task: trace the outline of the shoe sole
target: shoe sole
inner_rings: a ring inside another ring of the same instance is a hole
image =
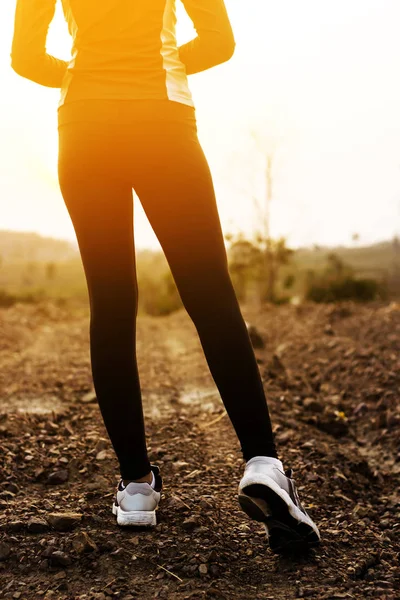
[[[277,554],[304,554],[310,549],[320,544],[320,538],[309,524],[297,520],[290,514],[288,505],[275,491],[263,484],[252,484],[245,487],[246,493],[241,492],[238,497],[239,503],[243,511],[253,520],[264,523],[271,551]]]
[[[121,526],[153,527],[157,525],[156,516],[155,510],[151,511],[124,511],[119,507],[114,504],[112,508],[112,512],[117,518],[117,524]]]

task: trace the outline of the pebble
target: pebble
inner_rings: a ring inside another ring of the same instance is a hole
[[[97,476],[95,481],[87,483],[86,485],[86,489],[90,491],[100,490],[104,488],[108,488],[109,484],[108,480],[105,477],[101,476]]]
[[[0,542],[0,561],[6,560],[10,554],[10,548],[7,543],[3,542]]]
[[[314,398],[308,397],[304,399],[303,404],[304,408],[313,412],[322,413],[324,410],[324,406],[321,402]]]
[[[219,573],[219,569],[218,565],[214,564],[213,563],[210,567],[210,574],[213,576],[217,576]]]
[[[96,544],[85,531],[81,531],[72,539],[72,546],[78,554],[83,554],[83,553],[96,551],[98,549]]]
[[[134,536],[130,538],[129,537],[129,542],[134,545],[139,545],[139,543],[140,541],[138,536]]]
[[[178,471],[181,469],[183,469],[190,466],[189,463],[188,463],[184,461],[177,461],[173,463],[172,464],[172,468],[174,471]]]
[[[175,496],[171,496],[166,503],[167,507],[173,511],[184,511],[186,508],[182,501],[177,497]]]
[[[331,325],[330,324],[326,324],[324,328],[324,332],[327,336],[328,335],[334,336],[335,334],[335,333]]]
[[[47,520],[53,528],[58,531],[69,531],[73,529],[81,520],[82,514],[78,513],[74,513],[51,513],[47,516]]]
[[[81,402],[86,403],[92,403],[96,402],[97,399],[96,394],[94,391],[90,391],[81,397]]]
[[[53,579],[57,580],[64,579],[66,576],[66,572],[64,571],[60,571],[56,573],[55,573],[53,577]]]
[[[65,483],[67,480],[68,482],[69,475],[68,470],[64,469],[63,469],[50,473],[47,479],[47,483],[53,485]]]
[[[206,575],[208,573],[208,569],[207,564],[203,564],[205,563],[199,565],[199,569],[200,575]]]
[[[182,526],[184,529],[189,531],[192,530],[199,525],[199,524],[198,520],[195,517],[191,516],[193,517],[189,517],[183,521]]]
[[[23,530],[25,526],[25,524],[21,521],[10,521],[12,522],[7,522],[1,525],[0,528],[1,531],[7,531],[13,533],[15,533]]]
[[[66,566],[70,565],[71,561],[71,560],[68,555],[61,551],[55,551],[50,554],[50,559],[52,564],[55,565],[62,566]]]
[[[318,418],[317,426],[319,429],[328,433],[334,437],[338,438],[348,433],[349,431],[349,426],[347,421],[343,419],[338,418],[334,413],[328,413]]]
[[[7,482],[4,487],[5,487],[5,489],[13,493],[13,494],[17,494],[19,492],[19,488],[18,485],[12,482]]]
[[[11,500],[14,498],[15,494],[9,490],[5,490],[1,492],[0,493],[0,498],[3,500]]]
[[[104,438],[100,438],[97,442],[95,448],[95,452],[98,453],[102,451],[102,450],[109,449],[110,447],[110,442]]]
[[[27,526],[27,530],[32,533],[41,533],[46,531],[50,528],[46,520],[40,518],[34,517],[29,520]]]
[[[108,456],[108,450],[106,449],[104,449],[102,450],[96,454],[96,460],[100,460],[98,461],[105,460]]]

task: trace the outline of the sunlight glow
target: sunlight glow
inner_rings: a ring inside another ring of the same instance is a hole
[[[387,238],[400,233],[400,48],[398,42],[400,4],[395,0],[338,0],[334,3],[313,0],[277,2],[270,0],[226,0],[237,43],[235,55],[230,62],[189,79],[197,109],[200,138],[213,173],[224,231],[252,230],[257,222],[252,196],[263,204],[266,189],[263,174],[263,154],[274,153],[274,179],[271,224],[273,235],[287,235],[291,244],[350,243],[352,232],[358,232],[365,243]],[[0,76],[2,83],[0,102],[0,220],[2,228],[34,230],[44,234],[74,239],[74,233],[58,187],[56,110],[59,91],[41,87],[18,76],[10,68],[9,59],[15,3],[7,2],[0,6]],[[59,3],[48,37],[48,51],[61,58],[69,59],[71,42]],[[156,240],[138,204],[135,224],[137,245],[156,247]],[[178,38],[180,43],[194,36],[194,29],[183,8],[179,5]],[[261,154],[251,135],[253,130],[257,132]]]

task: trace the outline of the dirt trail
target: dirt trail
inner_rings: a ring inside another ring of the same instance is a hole
[[[254,599],[328,598],[400,598],[399,536],[400,428],[400,311],[398,305],[315,307],[243,308],[244,317],[258,329],[266,347],[255,350],[270,404],[280,453],[286,466],[292,466],[302,500],[322,531],[323,545],[308,557],[290,559],[277,557],[269,551],[262,526],[249,520],[240,510],[235,496],[243,468],[238,443],[211,377],[192,323],[184,311],[164,318],[140,318],[138,325],[138,358],[151,461],[161,467],[165,487],[155,531],[134,531],[117,528],[111,508],[119,471],[91,389],[87,309],[78,307],[73,311],[45,304],[37,306],[19,305],[0,311],[0,572],[0,598],[39,599],[177,598]],[[68,520],[48,515],[73,512]]]

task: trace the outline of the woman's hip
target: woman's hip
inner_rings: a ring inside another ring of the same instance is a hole
[[[167,125],[176,126],[196,127],[196,119],[194,107],[170,100],[154,99],[144,100],[86,99],[68,103],[59,107],[58,112],[58,128],[75,123],[92,123],[101,126],[111,125],[122,126],[146,127]]]
[[[191,156],[195,158],[189,162],[197,164],[201,158],[201,148],[198,140],[195,111],[193,107],[167,100],[83,100],[60,106],[58,127],[59,151],[58,157],[60,170],[66,178],[75,175],[81,179],[88,173],[93,172],[101,173],[103,177],[107,175],[129,178],[140,176],[139,171],[148,175],[155,172],[159,174],[167,167],[175,170]]]

